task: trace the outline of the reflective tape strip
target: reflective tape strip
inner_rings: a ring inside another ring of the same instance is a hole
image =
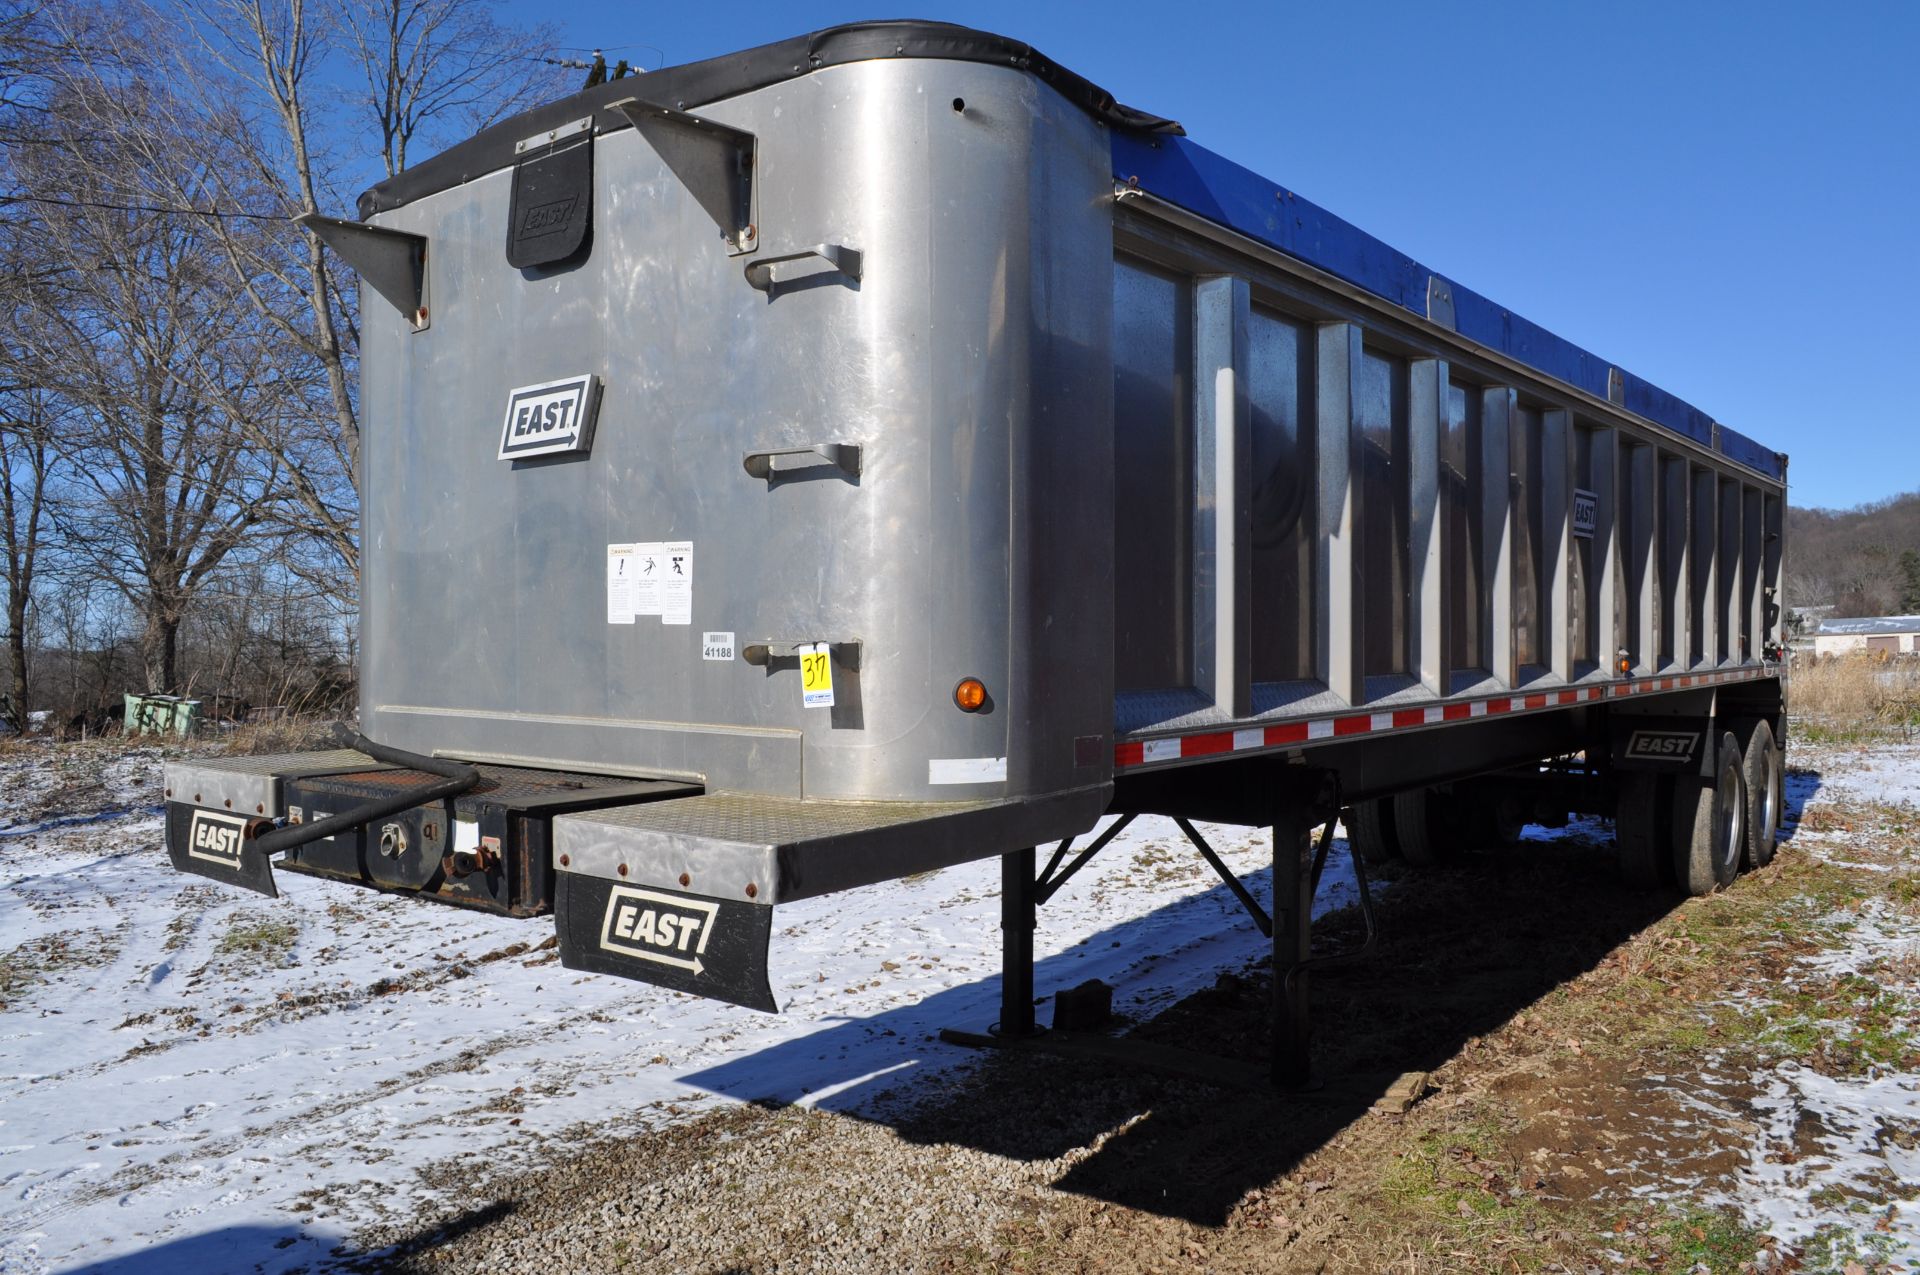
[[[1525,712],[1640,694],[1778,676],[1778,670],[1725,670],[1699,674],[1631,679],[1595,686],[1486,698],[1476,700],[1235,729],[1120,742],[1114,748],[1114,765],[1117,770],[1211,755],[1272,750],[1317,741],[1346,738],[1502,714]]]

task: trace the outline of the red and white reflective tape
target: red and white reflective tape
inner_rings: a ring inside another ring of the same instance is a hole
[[[1114,763],[1116,770],[1224,754],[1252,752],[1492,716],[1572,706],[1603,699],[1692,688],[1780,675],[1778,665],[1762,669],[1740,669],[1626,680],[1588,686],[1500,696],[1410,708],[1350,714],[1262,726],[1124,741],[1115,746]]]

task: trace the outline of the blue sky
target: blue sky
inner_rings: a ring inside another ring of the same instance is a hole
[[[509,16],[560,23],[564,46],[605,47],[642,65],[690,61],[862,17],[920,16],[968,23],[1024,40],[1133,105],[1180,119],[1195,140],[1300,192],[1436,269],[1674,393],[1769,446],[1789,452],[1795,504],[1842,507],[1920,488],[1920,72],[1920,4],[1524,4],[923,4],[908,12],[814,3],[647,5],[628,0],[507,1]]]

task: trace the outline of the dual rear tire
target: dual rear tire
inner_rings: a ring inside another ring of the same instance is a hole
[[[1622,874],[1630,884],[1643,889],[1677,888],[1689,896],[1702,896],[1729,886],[1742,869],[1765,866],[1774,856],[1783,801],[1783,758],[1769,723],[1759,722],[1751,729],[1744,744],[1733,731],[1722,731],[1714,742],[1711,777],[1633,771],[1620,774],[1615,824]]]
[[[1510,800],[1469,801],[1452,794],[1430,789],[1416,789],[1390,797],[1357,802],[1351,807],[1348,829],[1352,846],[1368,864],[1377,866],[1397,859],[1420,868],[1439,866],[1465,851],[1517,844],[1525,822],[1516,803]]]

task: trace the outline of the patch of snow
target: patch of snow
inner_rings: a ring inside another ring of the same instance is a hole
[[[1888,1255],[1910,1250],[1920,1232],[1920,1151],[1920,1077],[1902,1073],[1856,1078],[1835,1078],[1789,1063],[1760,1079],[1761,1091],[1752,1101],[1763,1128],[1741,1172],[1737,1203],[1750,1217],[1788,1244],[1802,1244],[1826,1228],[1850,1235],[1886,1219],[1881,1250]],[[1871,1201],[1865,1215],[1849,1207],[1854,1200]]]
[[[1920,1244],[1920,1074],[1872,1069],[1863,1076],[1830,1076],[1790,1061],[1754,1073],[1751,1106],[1759,1125],[1732,1193],[1725,1200],[1789,1246],[1833,1236],[1881,1259],[1915,1252]],[[1920,996],[1920,984],[1901,974],[1920,950],[1920,920],[1882,898],[1871,898],[1806,927],[1808,932],[1840,936],[1839,944],[1795,961],[1797,970],[1824,977],[1862,976],[1891,991]],[[1920,802],[1920,745],[1893,745],[1864,749],[1795,749],[1790,759],[1809,773],[1789,779],[1789,799],[1806,806],[1865,801],[1897,806]],[[1797,833],[1794,842],[1829,866],[1847,871],[1913,873],[1920,864],[1860,862],[1851,857],[1873,844],[1873,829]],[[1856,1025],[1842,1017],[1824,1026],[1838,1038],[1854,1034]]]
[[[1869,747],[1811,751],[1790,746],[1788,760],[1796,766],[1808,766],[1810,756],[1821,762],[1820,795],[1823,802],[1850,799],[1895,806],[1920,806],[1920,743],[1878,743]]]

